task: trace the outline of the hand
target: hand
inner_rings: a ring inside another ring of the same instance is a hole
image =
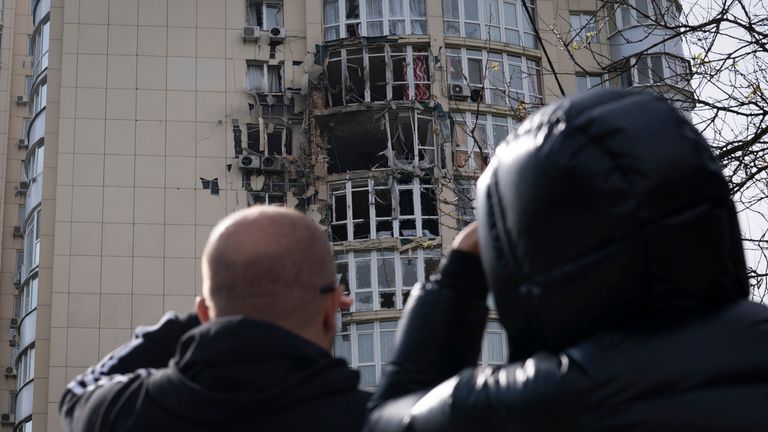
[[[477,228],[479,224],[475,221],[470,224],[461,231],[454,240],[452,245],[453,249],[480,255],[479,237]]]

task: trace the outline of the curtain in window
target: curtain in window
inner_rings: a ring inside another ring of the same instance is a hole
[[[383,16],[383,9],[382,0],[366,0],[367,28],[367,36],[379,36],[384,35]]]
[[[264,71],[264,65],[259,64],[257,65],[248,65],[246,70],[245,83],[244,85],[247,91],[256,93],[260,93],[266,91],[266,83]]]
[[[250,1],[247,3],[246,16],[246,24],[249,26],[261,26],[261,14],[262,10],[261,3],[262,2]]]
[[[324,18],[325,32],[324,36],[325,40],[334,40],[340,38],[339,27],[339,0],[325,0],[324,5]]]
[[[410,14],[411,18],[422,18],[426,17],[426,7],[425,0],[410,0]]]
[[[394,353],[394,343],[395,331],[382,331],[380,334],[380,347],[381,363],[388,363]]]
[[[282,93],[282,85],[281,66],[268,66],[267,75],[267,91],[271,93]]]

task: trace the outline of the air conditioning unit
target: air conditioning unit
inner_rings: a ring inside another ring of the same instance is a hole
[[[13,367],[9,366],[5,368],[5,374],[6,378],[15,377],[17,374],[16,370]]]
[[[6,413],[2,413],[4,414],[0,414],[0,423],[7,425],[10,425],[15,424],[15,416],[14,414]]]
[[[261,162],[261,171],[285,171],[285,163],[283,159],[279,157],[271,156],[265,156]]]
[[[448,95],[449,99],[454,100],[458,100],[465,101],[469,99],[471,92],[469,86],[466,84],[450,84],[448,90]]]
[[[19,271],[17,271],[14,273],[13,284],[16,288],[19,288],[21,285],[22,279],[21,272]]]
[[[242,32],[241,34],[243,41],[258,41],[260,36],[260,28],[256,26],[246,26],[242,28]]]
[[[270,41],[275,42],[282,42],[285,38],[285,28],[281,27],[273,27],[269,30],[270,36]]]
[[[17,148],[20,149],[26,149],[28,148],[28,144],[27,144],[25,139],[23,138],[22,138],[18,140],[17,144]]]
[[[21,226],[17,226],[19,225],[13,227],[13,236],[14,238],[18,238],[23,237],[23,232]]]
[[[11,318],[9,323],[9,327],[13,329],[14,329],[18,328],[19,322],[17,318]]]
[[[19,105],[26,105],[28,102],[28,100],[26,96],[25,95],[21,95],[16,97],[16,104]]]
[[[238,163],[241,169],[252,170],[261,168],[262,164],[262,156],[254,154],[243,154],[238,157]]]

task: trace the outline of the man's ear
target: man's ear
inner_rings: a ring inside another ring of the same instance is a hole
[[[210,319],[209,309],[204,297],[199,295],[196,299],[196,309],[198,317],[201,323],[207,323]]]

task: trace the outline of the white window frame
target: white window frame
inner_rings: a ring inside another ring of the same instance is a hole
[[[285,85],[284,73],[283,68],[283,64],[272,65],[265,62],[246,61],[246,65],[245,80],[244,87],[246,91],[256,94],[275,95],[280,95],[284,93]],[[262,73],[263,80],[261,88],[255,87],[248,87],[249,76],[251,68],[262,68]],[[276,91],[270,89],[269,76],[269,71],[277,71],[279,83],[279,89]]]
[[[455,162],[458,167],[471,170],[477,170],[485,168],[482,162],[481,152],[485,155],[485,159],[489,159],[494,154],[496,146],[502,141],[497,141],[499,137],[494,135],[494,126],[507,126],[507,135],[517,129],[519,123],[513,118],[484,113],[464,112],[454,112],[453,116],[454,120],[454,134],[465,132],[462,140],[457,139],[457,144],[455,148]],[[475,122],[478,126],[474,129],[478,143],[469,135]],[[485,140],[486,147],[482,148],[482,139]],[[460,153],[466,153],[465,157],[460,157]],[[462,123],[466,126],[460,127]]]
[[[584,93],[592,90],[598,88],[606,87],[606,83],[602,74],[576,74],[576,83],[577,93]]]
[[[50,19],[47,15],[37,26],[34,31],[33,38],[34,43],[33,52],[33,75],[36,79],[48,66],[48,56],[50,44]]]
[[[569,31],[569,37],[570,43],[578,43],[582,44],[595,43],[599,43],[601,39],[599,30],[597,26],[596,12],[575,12],[571,11],[569,18],[569,22],[570,26]]]
[[[507,339],[505,331],[499,322],[489,320],[484,331],[481,350],[481,355],[479,360],[479,364],[486,366],[506,365],[508,354]],[[491,359],[490,355],[492,351],[490,345],[491,341],[499,341],[500,345],[499,348],[502,354],[500,359]]]
[[[359,371],[361,375],[360,386],[364,388],[375,388],[381,380],[382,374],[386,369],[387,364],[391,359],[386,358],[387,354],[391,356],[394,352],[394,338],[398,323],[396,320],[384,320],[380,321],[366,322],[342,324],[341,329],[335,336],[334,355],[347,360],[348,364]],[[360,338],[371,335],[373,352],[369,361],[361,361]],[[382,352],[384,336],[390,341],[388,345],[388,353]],[[344,350],[349,352],[339,352],[339,348],[342,343],[347,344]],[[367,380],[373,378],[372,382]]]
[[[417,248],[401,252],[390,250],[379,250],[351,251],[344,253],[337,253],[335,257],[337,276],[339,283],[346,285],[350,296],[354,299],[351,312],[361,312],[385,310],[399,310],[403,308],[415,283],[424,282],[432,275],[436,273],[441,259],[441,253],[439,249]],[[385,260],[391,261],[394,267],[394,277],[386,279],[394,282],[394,286],[380,286],[379,264]],[[383,307],[381,293],[394,293],[394,307]],[[358,279],[358,269],[369,267],[369,274]],[[367,278],[369,286],[358,286],[360,281]],[[415,274],[407,275],[410,269],[415,270]]]
[[[608,14],[613,16],[613,20],[610,21],[609,30],[610,34],[634,26],[661,23],[674,27],[680,24],[679,16],[682,12],[682,8],[680,4],[677,0],[627,0],[621,4],[616,1],[615,6],[608,6]],[[637,7],[642,3],[648,11],[648,17],[644,17],[640,10],[643,6]]]
[[[445,37],[460,37],[501,42],[529,48],[538,49],[538,41],[534,30],[535,23],[537,19],[535,2],[531,0],[526,0],[534,21],[534,26],[530,25],[522,0],[443,0],[443,20]],[[467,19],[466,4],[470,2],[477,2],[479,20]],[[458,6],[459,18],[450,17],[446,18],[445,10],[448,3]],[[467,25],[474,27],[479,26],[480,30],[479,37],[475,37],[475,34],[467,31]],[[458,24],[459,34],[453,34],[449,27]],[[492,17],[497,9],[499,17],[497,23]],[[516,12],[514,17],[507,17],[512,9]],[[493,29],[498,29],[500,34],[492,33]]]
[[[463,178],[458,178],[456,181],[455,193],[456,197],[455,203],[456,209],[456,213],[457,229],[461,229],[468,225],[476,219],[475,210],[475,203],[477,195],[476,186],[476,180]]]
[[[331,241],[340,242],[359,240],[367,240],[386,237],[405,238],[423,237],[434,238],[439,237],[439,208],[435,186],[431,184],[421,184],[420,178],[414,178],[412,182],[399,185],[394,179],[373,179],[353,180],[329,184],[331,207]],[[353,213],[353,192],[366,191],[368,202],[368,214],[363,218],[356,219]],[[391,207],[392,214],[377,215],[377,200],[376,191],[387,190],[391,201],[386,207]],[[413,198],[414,215],[405,215],[401,213],[400,204],[400,196],[406,191],[411,191]],[[422,194],[430,194],[435,196],[436,215],[426,215],[422,201]],[[354,229],[356,224],[368,224],[367,237],[363,238],[355,238]],[[401,225],[402,221],[414,221],[415,227],[414,235],[409,235]],[[378,229],[377,224],[383,222],[391,222],[391,231]],[[343,201],[345,219],[337,220],[337,216],[343,211],[336,206],[341,206]],[[433,233],[429,231],[426,222],[430,223],[438,232]],[[346,231],[346,239],[340,235]]]
[[[433,60],[428,47],[396,45],[399,50],[404,48],[405,52],[393,52],[389,43],[384,45],[366,46],[351,48],[342,48],[338,50],[334,50],[327,63],[339,62],[341,74],[340,80],[342,105],[365,102],[384,102],[382,101],[373,101],[371,93],[370,62],[370,56],[381,56],[381,53],[369,54],[369,48],[384,48],[387,84],[386,85],[386,101],[397,100],[414,100],[427,101],[432,98]],[[364,94],[355,93],[355,96],[364,96],[364,100],[350,102],[351,96],[346,93],[349,86],[349,58],[358,58],[360,55],[363,61]],[[407,70],[406,75],[407,83],[403,81],[395,82],[393,56],[398,56],[405,54]],[[421,57],[427,64],[428,80],[417,80],[414,68],[414,57]],[[407,99],[402,97],[395,98],[395,86],[407,84]],[[426,87],[427,97],[416,98],[425,86]],[[333,106],[332,97],[329,92],[328,98],[329,104]],[[328,74],[328,66],[325,70]],[[419,90],[416,86],[422,86]]]
[[[17,389],[19,389],[34,379],[35,357],[35,346],[32,345],[21,353],[18,357],[16,362],[17,376]]]
[[[38,279],[36,275],[30,279],[19,289],[18,298],[18,317],[22,318],[37,308],[38,300]]]
[[[30,112],[33,117],[43,110],[47,105],[47,79],[35,86],[31,95]]]
[[[245,10],[246,25],[251,26],[258,27],[265,31],[269,31],[272,27],[285,28],[284,11],[284,5],[282,1],[272,1],[250,0],[246,0],[246,12]],[[266,23],[267,12],[268,8],[276,6],[279,11],[279,22],[275,22],[273,26]],[[257,6],[261,6],[262,21],[261,25],[259,25],[257,16],[251,16],[251,5]]]
[[[418,0],[423,2],[424,16],[411,16],[410,0],[381,0],[382,10],[382,17],[373,16],[369,17],[368,5],[366,0],[358,0],[359,18],[346,20],[346,10],[347,0],[337,0],[339,23],[327,23],[326,4],[329,0],[323,0],[323,40],[328,41],[350,37],[413,34],[425,35],[430,33],[427,26],[426,4],[427,0]],[[390,3],[397,1],[401,2],[404,16],[393,16]],[[391,24],[404,20],[405,28],[404,33],[394,32]],[[381,22],[382,34],[371,32],[367,24]],[[358,34],[350,36],[347,32],[347,25],[356,25]],[[338,31],[338,37],[333,37],[330,33]],[[417,21],[423,23],[423,27],[416,26]]]
[[[450,84],[465,84],[474,89],[479,87],[482,91],[482,102],[490,105],[516,108],[519,102],[535,105],[543,104],[541,66],[539,61],[522,56],[483,50],[448,47],[446,51],[446,64],[452,65],[451,58],[456,59],[460,53],[461,59],[461,81],[453,76],[450,66],[446,67],[447,76],[446,81]],[[498,62],[499,55],[503,64],[501,66],[504,72],[504,89],[492,85],[489,72],[491,67],[489,61]],[[470,77],[466,74],[469,69],[469,60],[482,58],[481,77],[483,81],[481,88],[477,83],[470,82]],[[522,89],[513,88],[512,82],[513,76],[513,65],[519,66],[521,77],[515,77],[521,79]],[[502,90],[507,97],[502,105],[493,99],[493,90]]]
[[[25,228],[24,249],[25,250],[23,271],[22,277],[26,277],[30,273],[39,266],[40,250],[40,226],[41,208],[38,206],[27,220]]]

